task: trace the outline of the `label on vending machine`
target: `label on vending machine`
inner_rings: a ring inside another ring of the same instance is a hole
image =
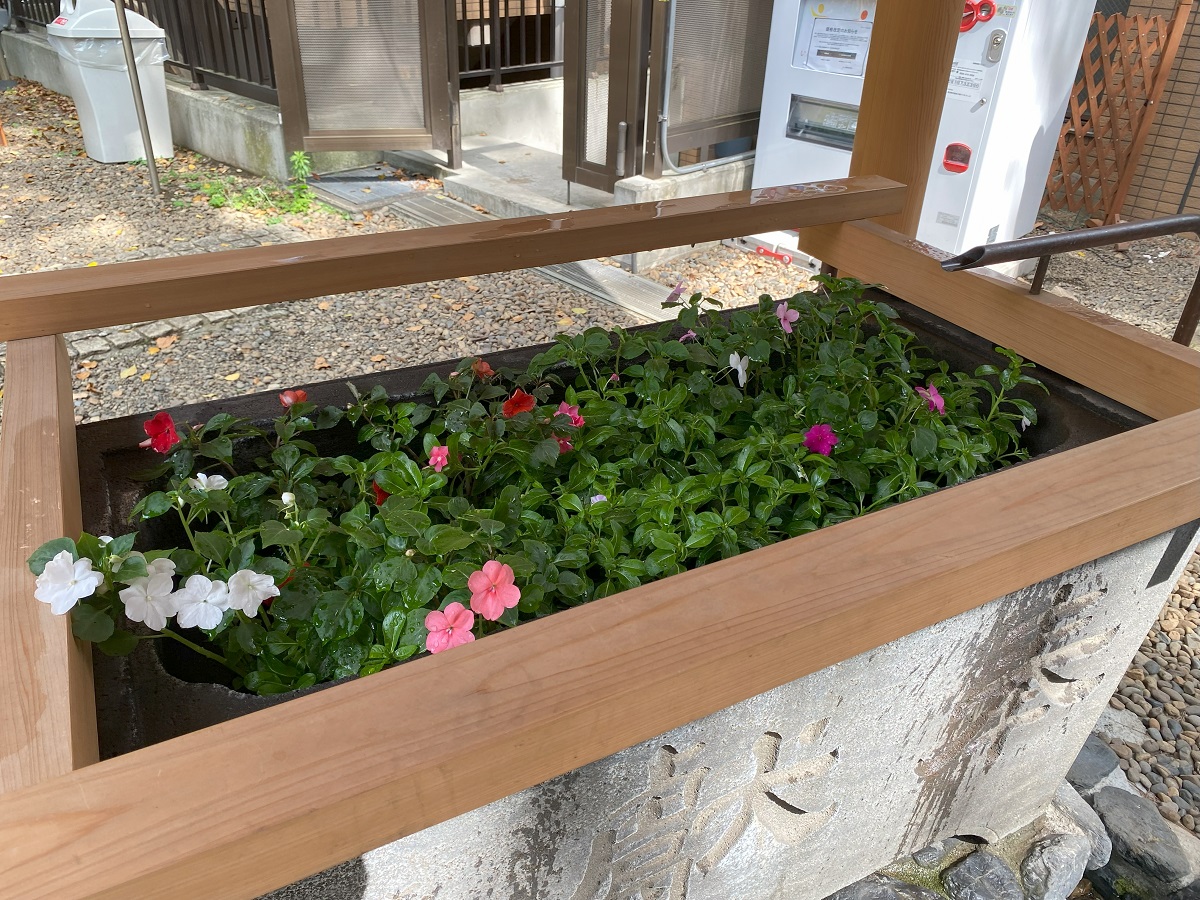
[[[980,63],[972,63],[955,60],[952,65],[946,97],[950,99],[965,100],[973,103],[981,98],[986,67]]]

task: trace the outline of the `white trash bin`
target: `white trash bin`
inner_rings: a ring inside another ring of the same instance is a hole
[[[98,162],[113,163],[144,159],[145,155],[113,0],[63,0],[59,15],[47,28],[48,40],[57,53],[75,101],[87,155]],[[155,158],[171,158],[173,154],[163,63],[166,58],[165,32],[144,16],[128,11],[127,17]]]

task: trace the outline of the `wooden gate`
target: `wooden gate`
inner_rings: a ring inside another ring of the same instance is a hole
[[[1085,46],[1079,75],[1073,90],[1046,187],[1046,203],[1054,210],[1084,211],[1091,224],[1111,224],[1117,221],[1169,75],[1194,0],[1179,0],[1171,20],[1158,16],[1094,15],[1093,32]]]

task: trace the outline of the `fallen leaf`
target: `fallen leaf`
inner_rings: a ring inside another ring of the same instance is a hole
[[[135,365],[120,371],[119,374],[119,378],[125,379],[134,375],[137,374],[137,366]]]
[[[146,349],[149,355],[155,355],[161,352],[160,348],[156,346],[152,346]]]
[[[318,303],[318,309],[323,311],[327,311],[331,308],[331,304],[327,301],[323,301]]]
[[[231,382],[237,381],[240,377],[240,373],[236,372],[224,376],[224,380]]]
[[[433,293],[430,295],[432,299],[442,299],[440,293]]]
[[[87,267],[95,267],[99,265],[99,263],[95,261],[91,261],[86,264]]]
[[[324,357],[317,357],[314,362],[314,369],[318,370],[327,369],[331,366]]]
[[[587,312],[587,308],[577,307],[576,308],[572,308],[571,312],[578,314],[584,314]]]
[[[465,304],[461,303],[451,303],[451,310],[457,311],[463,308]]]
[[[155,339],[155,346],[160,350],[165,350],[170,348],[179,340],[179,336],[175,334],[160,337]]]
[[[151,379],[153,373],[149,372],[144,372],[140,377],[142,382],[145,382]]]
[[[424,326],[420,324],[408,326],[406,330],[410,332],[414,332],[422,330]]]
[[[98,362],[90,360],[84,360],[79,363],[80,366],[85,369],[93,369],[98,366]]]
[[[378,363],[383,361],[386,359],[386,355],[381,354],[379,355],[375,355],[370,358],[372,362]]]
[[[477,316],[472,312],[467,312],[462,316],[462,321],[470,321],[472,320]]]
[[[571,317],[567,316],[557,320],[557,324],[560,326],[565,327],[572,325],[574,321]]]

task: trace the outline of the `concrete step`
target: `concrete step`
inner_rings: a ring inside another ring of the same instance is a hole
[[[535,270],[546,277],[616,306],[649,321],[667,321],[675,318],[675,311],[662,309],[661,304],[669,293],[669,288],[595,259],[540,267]],[[496,218],[446,196],[427,192],[412,192],[389,204],[389,209],[400,216],[427,226],[440,226],[492,220]]]

